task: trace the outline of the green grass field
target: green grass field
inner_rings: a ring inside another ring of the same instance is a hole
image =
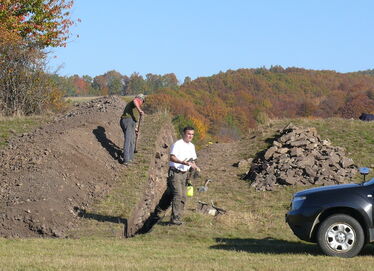
[[[128,239],[121,238],[122,224],[109,222],[87,221],[85,235],[77,231],[75,238],[65,239],[0,239],[0,270],[319,270],[370,270],[373,261],[374,245],[367,245],[359,256],[351,259],[332,258],[322,255],[316,245],[300,241],[292,233],[284,219],[293,193],[307,187],[288,187],[280,188],[273,192],[259,192],[252,189],[249,184],[239,178],[240,168],[230,169],[236,175],[211,187],[207,194],[197,195],[189,200],[184,218],[185,224],[180,227],[166,225],[167,215],[163,221],[154,227],[153,232]],[[337,119],[318,120],[292,119],[293,124],[309,127],[315,127],[323,139],[329,138],[334,145],[346,148],[348,155],[360,166],[374,166],[374,158],[372,154],[374,150],[374,123],[366,123],[358,121]],[[92,207],[91,211],[108,216],[121,216],[121,206],[126,209],[126,198],[120,196],[132,193],[139,193],[140,187],[136,185],[131,193],[131,182],[137,182],[135,177],[144,170],[149,154],[138,156],[138,168],[132,168],[126,177],[122,178],[119,185],[113,189],[112,193]],[[273,121],[272,123],[249,132],[257,135],[254,139],[241,141],[242,149],[237,152],[238,159],[252,157],[268,145],[266,139],[273,137],[277,130],[286,125],[290,120]],[[226,215],[215,217],[200,214],[193,211],[197,199],[207,201],[213,198],[219,200],[220,205],[230,211]],[[203,172],[202,179],[213,174],[217,178],[226,173],[222,172]],[[196,185],[200,184],[203,180],[197,180]]]

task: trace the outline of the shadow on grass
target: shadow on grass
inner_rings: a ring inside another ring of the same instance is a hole
[[[279,254],[307,254],[317,256],[324,255],[320,250],[316,244],[309,244],[298,242],[294,242],[269,238],[259,239],[254,239],[250,238],[246,239],[232,238],[216,238],[217,245],[210,246],[211,249],[216,249],[238,251],[243,251],[251,253]],[[372,257],[374,254],[374,244],[366,244],[363,249],[358,256],[368,256]]]
[[[75,207],[74,209],[78,216],[84,218],[88,219],[92,219],[101,222],[108,222],[127,225],[127,219],[120,217],[103,215],[99,214],[91,213],[89,213],[85,210],[78,207]]]
[[[374,254],[374,244],[369,244],[365,245],[363,249],[360,253],[359,256],[373,256]]]
[[[254,239],[250,238],[246,239],[232,238],[216,238],[217,245],[214,245],[209,248],[213,249],[217,249],[239,251],[244,251],[252,253],[259,253],[282,254],[302,254],[321,255],[321,252],[316,244],[307,244],[298,242],[294,242],[269,238],[259,239]]]
[[[105,132],[105,128],[101,126],[99,126],[91,132],[95,135],[97,139],[101,144],[115,160],[119,160],[119,158],[122,153],[121,149],[109,139],[107,137]]]

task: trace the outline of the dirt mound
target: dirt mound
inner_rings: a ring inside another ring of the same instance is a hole
[[[352,159],[346,157],[344,149],[340,147],[336,147],[332,146],[330,141],[321,139],[314,128],[302,129],[290,124],[281,131],[277,139],[273,140],[273,146],[258,155],[258,156],[253,162],[246,178],[253,181],[252,186],[259,190],[273,190],[276,185],[309,185],[313,184],[322,185],[326,185],[346,183],[356,174],[357,170]]]
[[[115,181],[123,166],[116,160],[123,145],[122,131],[119,127],[119,118],[125,104],[119,97],[106,97],[80,104],[67,114],[56,118],[54,121],[29,133],[11,139],[6,148],[0,151],[1,162],[0,185],[0,237],[22,237],[41,236],[63,237],[67,231],[76,224],[76,209],[86,207],[96,198],[105,194]]]

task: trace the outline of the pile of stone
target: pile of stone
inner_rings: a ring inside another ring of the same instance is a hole
[[[322,140],[317,133],[315,128],[298,128],[291,123],[282,130],[277,138],[273,141],[273,145],[254,159],[250,169],[245,178],[252,181],[252,186],[259,190],[272,190],[278,185],[328,185],[346,183],[357,173],[357,168],[354,164],[353,160],[345,156],[345,150],[340,147],[334,147],[329,140]]]
[[[94,99],[87,102],[83,102],[74,104],[75,108],[68,113],[64,116],[63,117],[64,119],[80,115],[86,114],[90,114],[94,112],[106,112],[110,109],[117,108],[120,104],[119,99],[120,101],[120,97],[116,96],[106,96]]]

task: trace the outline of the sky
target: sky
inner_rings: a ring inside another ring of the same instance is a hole
[[[149,73],[158,74],[175,73],[181,83],[187,75],[193,79],[203,76],[209,76],[229,69],[269,67],[275,65],[320,70],[334,70],[338,72],[350,72],[374,68],[374,1],[369,0],[217,0],[85,0],[76,0],[71,12],[73,20],[78,18],[82,21],[70,29],[73,35],[66,48],[53,48],[50,55],[49,70],[63,76],[80,75],[98,76],[112,69],[128,76],[135,72],[145,75]]]

